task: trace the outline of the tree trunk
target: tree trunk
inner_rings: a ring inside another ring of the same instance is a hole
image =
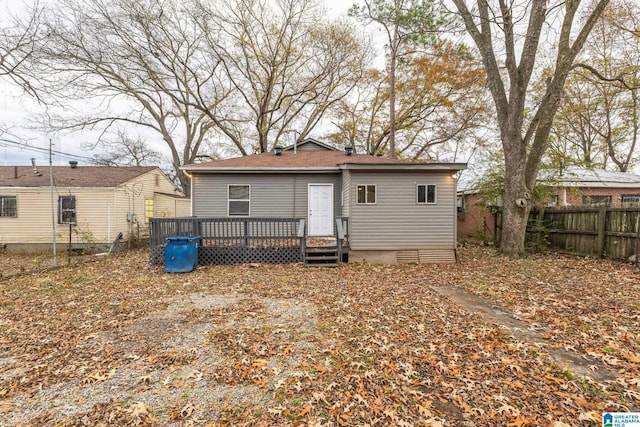
[[[503,204],[502,227],[501,234],[500,251],[506,254],[514,256],[522,255],[525,251],[526,227],[531,206],[529,202],[525,201],[524,206],[520,205],[522,200],[526,200],[522,196],[525,191],[519,186],[506,186]]]
[[[396,72],[397,50],[397,40],[396,31],[394,28],[394,34],[392,40],[392,45],[390,51],[390,80],[389,103],[389,113],[390,117],[389,132],[389,156],[394,159],[396,158],[395,127],[396,128],[395,100]]]
[[[520,132],[522,125],[520,116],[510,114],[502,135],[503,144],[505,153],[505,187],[503,199],[502,231],[500,245],[500,251],[511,256],[521,256],[525,251],[526,225],[532,202],[531,189],[527,186],[526,175],[527,151],[522,139]]]
[[[179,169],[179,167],[175,168],[178,180],[179,181],[182,188],[182,190],[186,197],[190,197],[190,189],[191,191],[190,185],[190,181],[191,183],[189,176],[187,176],[185,172]]]

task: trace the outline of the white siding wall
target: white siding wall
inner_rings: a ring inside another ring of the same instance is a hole
[[[352,250],[398,250],[421,249],[454,249],[456,244],[455,225],[455,182],[450,173],[370,173],[352,171],[350,189],[350,241]],[[437,184],[437,204],[417,204],[416,193],[416,184]],[[373,205],[357,205],[357,185],[372,184],[377,185],[377,203]]]
[[[154,213],[154,217],[179,217],[190,216],[190,200],[185,198],[178,198],[169,196],[164,194],[157,193],[155,194]]]
[[[114,205],[112,189],[78,188],[65,188],[57,187],[54,193],[54,206],[56,238],[59,243],[69,242],[69,226],[64,224],[58,224],[58,197],[65,195],[74,195],[76,199],[77,224],[72,227],[72,243],[93,242],[102,243],[107,242],[109,219],[113,220],[114,210],[110,208]],[[0,218],[0,243],[49,243],[53,241],[52,232],[51,201],[49,189],[39,188],[23,188],[14,190],[17,197],[18,218]]]
[[[139,225],[142,236],[148,229],[145,223],[145,199],[154,197],[154,192],[174,193],[174,185],[158,170],[153,170],[116,188],[78,188],[58,187],[54,189],[54,201],[56,236],[57,241],[63,244],[69,240],[69,225],[58,224],[58,197],[62,195],[74,195],[76,199],[77,223],[72,229],[72,242],[76,243],[91,240],[97,243],[110,243],[120,231],[127,239],[131,225],[127,222],[127,212],[133,213],[136,221],[132,224],[131,231],[137,234]],[[0,190],[1,195],[17,196],[18,217],[14,218],[0,217],[0,243],[52,243],[52,232],[50,188],[12,188]]]
[[[135,237],[148,235],[148,225],[145,221],[145,199],[154,199],[154,210],[156,210],[156,193],[181,194],[175,191],[175,185],[169,180],[159,170],[155,169],[125,183],[117,187],[115,191],[116,195],[117,214],[116,223],[119,231],[125,231],[125,239],[130,231]],[[127,222],[127,213],[133,214],[133,222]],[[175,216],[175,206],[171,212],[164,212],[171,216]]]

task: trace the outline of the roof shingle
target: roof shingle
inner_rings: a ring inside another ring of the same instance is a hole
[[[60,166],[53,166],[53,173],[55,186],[74,187],[115,187],[152,170],[157,167],[119,167],[97,166],[79,166],[75,168]],[[36,174],[30,166],[0,166],[0,187],[48,187],[50,183],[50,170],[48,166],[39,167]]]
[[[342,164],[390,164],[407,165],[409,163],[385,157],[380,157],[362,154],[354,154],[347,156],[344,151],[318,150],[320,151],[299,151],[296,153],[292,151],[283,151],[281,155],[277,156],[273,153],[265,153],[245,156],[196,164],[191,164],[184,167],[185,169],[190,170],[217,168],[277,168],[281,169],[294,168],[336,168]]]

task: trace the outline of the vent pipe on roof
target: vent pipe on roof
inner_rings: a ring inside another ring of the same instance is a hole
[[[353,147],[349,145],[347,146],[345,146],[345,152],[347,156],[351,156],[353,153]]]
[[[38,176],[42,176],[42,175],[38,170],[36,164],[36,160],[35,158],[31,158],[32,166],[32,170],[34,174]]]
[[[69,162],[70,168],[73,169],[77,168],[78,164],[78,161],[72,160],[70,161]]]
[[[274,148],[274,152],[276,156],[280,156],[282,154],[283,148],[280,146],[275,146]]]
[[[14,179],[18,179],[18,166],[14,166]]]

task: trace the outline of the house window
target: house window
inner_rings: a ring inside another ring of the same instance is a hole
[[[375,185],[357,185],[357,204],[376,204],[376,198],[377,186]]]
[[[436,204],[436,185],[432,184],[417,184],[417,204]]]
[[[148,223],[150,218],[154,217],[154,199],[145,199],[145,223]]]
[[[228,216],[249,216],[250,212],[250,185],[228,185]]]
[[[622,203],[640,203],[640,195],[622,195],[621,200]]]
[[[558,202],[559,200],[558,195],[550,195],[552,196],[548,196],[547,202],[547,206],[550,207],[556,207],[558,206]]]
[[[0,217],[17,217],[17,196],[0,196]]]
[[[76,200],[75,196],[70,195],[66,196],[59,196],[58,207],[58,224],[76,224],[77,220],[76,211]]]
[[[583,196],[582,199],[582,204],[585,205],[600,205],[604,204],[609,205],[611,204],[611,196],[601,196],[595,195],[593,196]]]
[[[611,196],[582,196],[582,204],[585,205],[610,205],[611,203]]]

